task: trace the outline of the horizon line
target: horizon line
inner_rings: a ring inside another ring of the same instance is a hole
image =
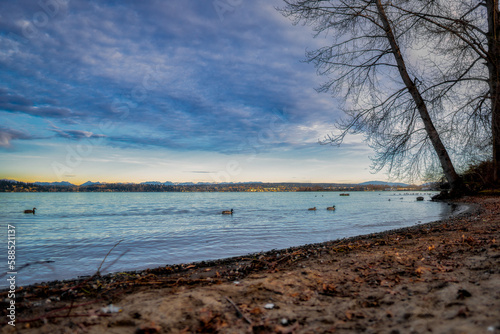
[[[420,184],[395,181],[381,181],[375,180],[359,182],[308,182],[286,181],[250,181],[228,182],[215,182],[201,181],[197,182],[189,181],[182,181],[178,182],[168,181],[154,181],[132,182],[123,182],[89,181],[84,182],[80,184],[76,184],[66,180],[58,181],[21,181],[13,179],[2,178],[1,181],[17,182],[46,185],[52,185],[56,186],[62,183],[66,183],[73,186],[80,186],[89,183],[89,185],[100,184],[104,185],[107,184],[144,184],[175,185],[216,185],[239,184],[324,184],[347,185],[378,185],[394,185],[417,186],[433,182],[428,182]]]

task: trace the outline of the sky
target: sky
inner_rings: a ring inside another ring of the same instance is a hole
[[[341,118],[340,103],[329,95],[315,91],[327,78],[318,76],[313,65],[304,62],[305,52],[328,44],[328,37],[315,37],[310,27],[293,24],[274,8],[284,6],[280,0],[172,0],[166,1],[8,0],[0,0],[0,179],[53,182],[64,181],[79,184],[89,181],[120,182],[170,181],[175,182],[330,182],[348,183],[388,179],[384,173],[371,174],[369,157],[374,154],[360,136],[350,136],[341,147],[319,145],[319,141],[334,130],[334,123]]]

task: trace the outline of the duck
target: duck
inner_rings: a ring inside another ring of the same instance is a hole
[[[334,211],[335,209],[335,205],[334,205],[330,207],[327,207],[327,210]]]
[[[233,209],[229,210],[222,211],[222,214],[228,214],[232,215],[234,211]]]
[[[314,208],[310,208],[307,210],[311,211],[315,211],[316,209],[316,207],[312,207]]]
[[[25,215],[26,214],[31,214],[29,213],[34,214],[35,214],[35,212],[36,208],[31,209],[33,210],[24,210]]]

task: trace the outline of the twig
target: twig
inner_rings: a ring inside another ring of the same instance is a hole
[[[106,259],[113,249],[120,244],[123,240],[123,239],[119,241],[110,249],[110,250],[106,255],[98,268],[96,274],[93,276],[99,276],[100,274],[100,270]]]
[[[19,272],[26,268],[26,267],[37,264],[42,264],[53,263],[56,261],[50,260],[46,260],[44,261],[38,261],[27,263],[17,268],[17,272]],[[0,279],[4,279],[2,278],[6,276],[9,274],[4,274],[0,276]],[[46,265],[53,271],[55,271],[53,267],[49,265]]]
[[[235,309],[238,317],[242,317],[248,324],[252,324],[251,320],[246,317],[240,309],[229,297],[225,297],[226,299]]]
[[[44,319],[50,319],[61,318],[72,317],[70,318],[79,317],[91,317],[95,316],[100,317],[109,317],[113,315],[109,314],[95,314],[91,313],[91,314],[86,313],[88,314],[83,314],[63,315],[62,315],[40,316],[35,318],[29,319],[20,319],[15,321],[17,322],[24,323],[28,322],[32,322]]]
[[[73,304],[70,306],[66,306],[56,309],[50,311],[39,317],[41,318],[50,316],[48,315],[54,313],[55,313],[63,311],[67,309],[75,309],[79,307],[90,305],[94,304],[103,300],[104,299],[98,299],[96,300],[79,304],[75,305]],[[69,315],[70,314],[66,315],[69,316]],[[28,321],[30,320],[25,320]]]
[[[125,250],[125,251],[121,253],[118,257],[106,266],[103,270],[105,270],[105,271],[110,267],[120,260],[121,258],[122,257],[127,254],[129,250]]]
[[[74,303],[74,299],[72,299],[71,302],[71,304],[68,310],[68,312],[66,316],[69,317],[70,314],[73,308]]]
[[[109,314],[74,314],[70,315],[69,313],[65,315],[59,314],[52,314],[59,312],[69,309],[76,308],[93,304],[97,302],[102,301],[102,299],[92,301],[75,305],[67,306],[60,308],[52,310],[44,314],[34,318],[28,319],[16,319],[16,322],[26,323],[27,322],[32,322],[37,321],[43,319],[62,318],[69,317],[76,317],[95,316],[93,315],[100,316],[112,316]],[[0,326],[3,326],[7,324],[7,322],[1,322]]]

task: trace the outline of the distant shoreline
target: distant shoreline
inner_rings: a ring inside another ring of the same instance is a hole
[[[431,187],[428,185],[423,186],[409,185],[391,185],[391,183],[359,184],[317,183],[262,183],[258,182],[252,183],[225,183],[215,184],[211,183],[191,184],[138,183],[88,183],[79,186],[70,184],[66,185],[35,183],[30,183],[8,180],[0,180],[0,192],[298,192],[339,191],[343,192],[366,191],[434,191],[438,190],[436,186]]]

